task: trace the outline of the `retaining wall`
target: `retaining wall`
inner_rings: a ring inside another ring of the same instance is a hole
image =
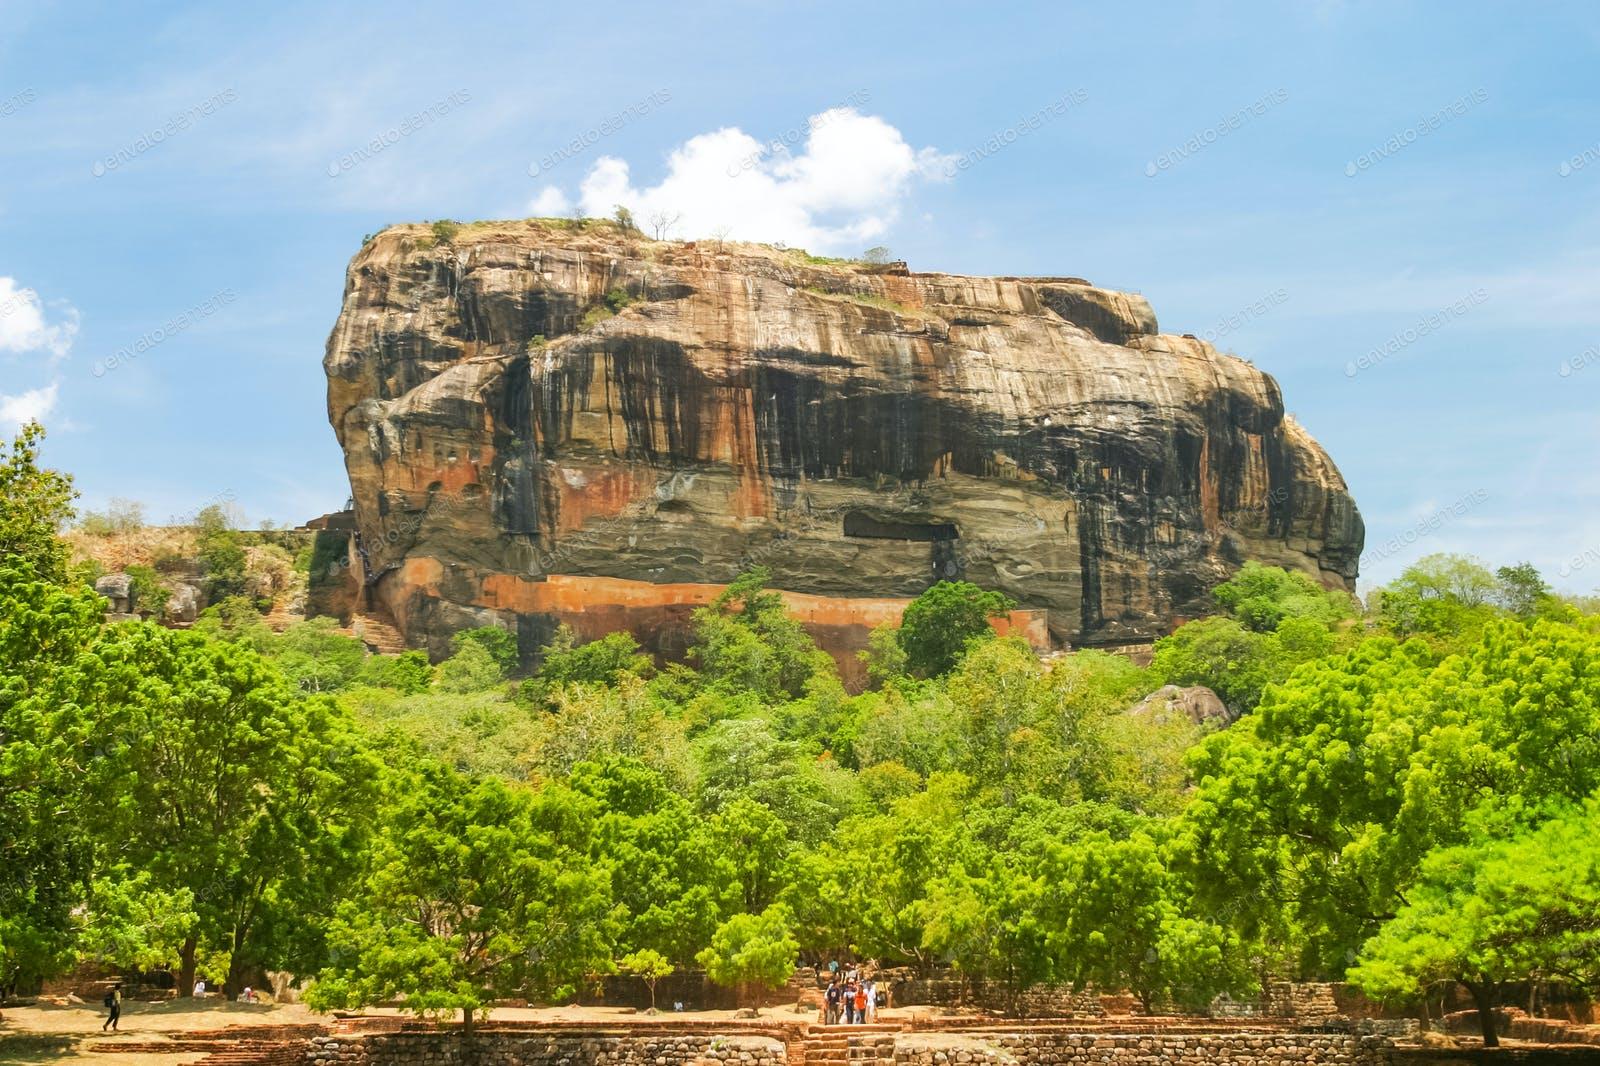
[[[317,1037],[311,1041],[304,1054],[307,1066],[468,1066],[535,1066],[711,1066],[722,1062],[737,1066],[786,1066],[785,1044],[780,1040],[764,1036],[695,1034],[607,1035],[545,1034],[487,1029],[473,1034],[476,1056],[467,1059],[460,1029]]]

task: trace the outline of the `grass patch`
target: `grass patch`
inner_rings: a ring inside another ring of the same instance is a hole
[[[37,1066],[42,1063],[73,1056],[79,1034],[52,1034],[13,1033],[0,1036],[0,1064],[7,1066]]]
[[[801,248],[792,248],[788,251],[806,265],[835,266],[851,266],[860,265],[863,260],[847,257],[835,257],[815,255]]]
[[[922,313],[916,309],[877,294],[849,292],[833,292],[814,286],[807,286],[804,291],[829,299],[856,303],[877,308],[907,317],[922,317]]]

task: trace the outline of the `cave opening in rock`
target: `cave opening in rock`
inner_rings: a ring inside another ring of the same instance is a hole
[[[945,522],[922,522],[878,519],[858,510],[845,514],[843,528],[845,536],[875,539],[886,539],[919,542],[949,541],[958,539],[959,533],[956,524]]]

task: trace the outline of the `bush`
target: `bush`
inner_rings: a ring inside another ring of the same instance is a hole
[[[898,641],[906,656],[905,665],[913,673],[925,677],[941,676],[955,666],[971,640],[985,638],[992,634],[988,619],[1009,612],[1016,603],[998,591],[986,591],[967,581],[940,581],[917,597],[904,611]]]
[[[133,608],[137,612],[148,613],[149,617],[157,621],[162,620],[165,616],[166,605],[170,597],[170,591],[163,585],[157,572],[151,566],[131,565],[124,569],[131,580],[130,585]]]
[[[462,228],[459,222],[452,220],[445,219],[433,222],[431,226],[432,234],[437,242],[443,244],[451,244]]]
[[[104,512],[85,512],[78,526],[81,531],[91,536],[104,537],[132,532],[144,526],[144,507],[140,502],[119,498],[112,498]]]

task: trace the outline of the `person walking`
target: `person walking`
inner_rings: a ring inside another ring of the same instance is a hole
[[[847,981],[843,987],[844,1025],[854,1024],[855,989],[853,984]]]
[[[877,999],[877,993],[875,981],[869,978],[864,983],[867,1016],[866,1020],[869,1024],[876,1023]]]
[[[841,1006],[842,992],[838,978],[836,974],[830,978],[825,994],[825,1025],[837,1025],[839,1022]]]
[[[866,983],[864,981],[856,983],[855,990],[856,1024],[865,1024],[866,1019],[867,1003]]]
[[[122,1000],[121,983],[117,982],[107,993],[104,999],[104,1004],[108,1009],[108,1017],[101,1030],[105,1032],[108,1028],[112,1031],[118,1031]]]

